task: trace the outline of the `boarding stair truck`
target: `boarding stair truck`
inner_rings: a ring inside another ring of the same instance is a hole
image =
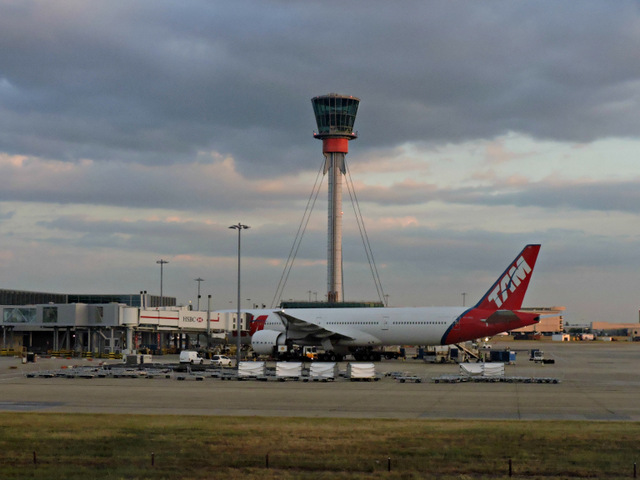
[[[458,357],[458,363],[462,363],[467,362],[473,359],[477,361],[481,361],[481,355],[478,349],[470,342],[469,342],[455,344],[460,351]]]

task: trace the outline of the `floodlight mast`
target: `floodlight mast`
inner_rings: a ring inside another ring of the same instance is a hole
[[[164,307],[163,285],[163,267],[164,265],[169,263],[169,261],[162,259],[159,260],[155,262],[160,265],[160,307]]]
[[[355,97],[331,93],[327,95],[313,97],[312,102],[317,124],[318,131],[314,133],[314,137],[323,141],[323,153],[325,157],[324,174],[328,174],[328,203],[327,292],[327,300],[332,303],[344,301],[342,262],[342,177],[346,172],[345,157],[348,152],[348,142],[358,137],[356,132],[352,132],[360,100]]]
[[[238,224],[229,226],[228,229],[235,229],[238,231],[237,250],[237,311],[236,326],[237,340],[236,363],[236,368],[239,368],[239,364],[241,360],[241,304],[240,300],[241,296],[241,231],[244,229],[249,229],[250,227],[239,222]]]

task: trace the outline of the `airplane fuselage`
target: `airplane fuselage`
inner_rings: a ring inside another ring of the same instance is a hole
[[[252,347],[259,354],[272,354],[283,346],[321,345],[327,351],[357,347],[366,347],[400,345],[440,345],[453,344],[496,334],[537,323],[540,319],[537,314],[521,311],[522,300],[527,289],[540,246],[528,244],[522,251],[507,267],[476,305],[470,308],[454,307],[339,308],[324,308],[257,310],[245,311],[251,318]]]
[[[366,347],[400,345],[442,345],[463,342],[532,324],[539,320],[536,314],[508,311],[502,312],[480,310],[476,308],[450,307],[399,307],[395,308],[343,308],[268,310],[256,310],[246,311],[253,317],[252,344],[257,353],[270,353],[274,346],[287,344],[306,345],[321,345],[329,351],[344,347]]]
[[[336,345],[350,346],[397,345],[407,344],[424,345],[440,344],[445,334],[466,309],[459,307],[398,307],[396,308],[359,308],[289,309],[283,312],[293,317],[305,319],[318,326],[341,336],[348,337],[335,341]],[[274,330],[284,332],[286,328],[281,316],[272,310],[249,311],[255,319],[267,315],[264,326],[264,330]],[[288,338],[301,345],[307,337],[304,327],[289,326]]]

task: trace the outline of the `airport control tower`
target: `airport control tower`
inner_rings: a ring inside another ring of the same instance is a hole
[[[323,141],[323,153],[325,157],[324,174],[328,174],[328,260],[327,299],[330,303],[343,301],[342,258],[342,192],[343,176],[346,172],[345,167],[345,156],[348,152],[348,142],[358,137],[356,133],[352,132],[360,100],[355,97],[331,93],[326,95],[314,97],[312,103],[317,124],[318,131],[314,133],[314,137]]]

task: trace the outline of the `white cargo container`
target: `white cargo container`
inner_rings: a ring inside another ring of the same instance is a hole
[[[238,379],[242,379],[255,378],[262,379],[266,378],[265,373],[265,362],[261,361],[257,362],[249,361],[244,361],[239,363],[238,370]]]
[[[338,374],[338,366],[336,362],[315,362],[311,364],[309,372],[309,377],[311,380],[322,381],[329,381],[335,380]]]
[[[503,377],[505,374],[505,370],[504,363],[493,362],[489,363],[460,363],[460,374],[466,376],[496,377]]]
[[[375,371],[375,363],[349,363],[347,367],[347,377],[353,380],[373,380],[377,379]]]
[[[283,381],[287,379],[293,379],[298,380],[302,375],[302,362],[276,362],[276,379]]]

